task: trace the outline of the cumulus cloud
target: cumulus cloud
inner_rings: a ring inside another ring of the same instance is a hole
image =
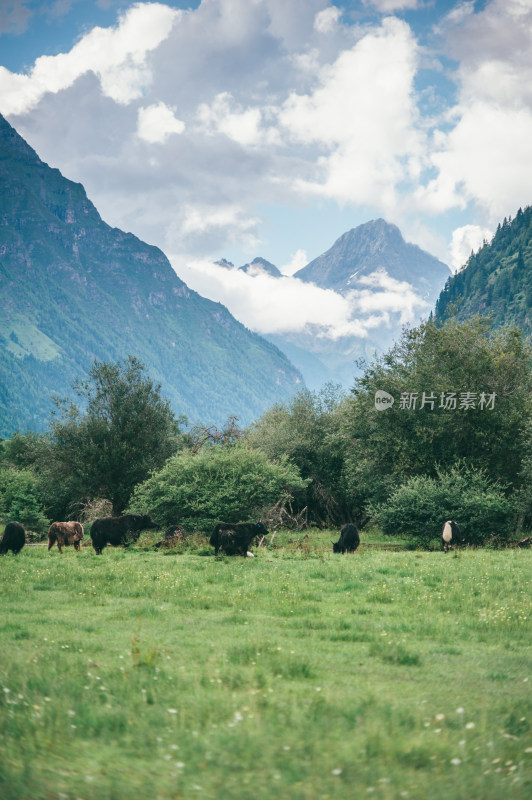
[[[419,4],[418,0],[363,0],[365,6],[374,6],[379,12],[389,14],[397,11],[418,9]]]
[[[291,276],[300,269],[304,267],[309,261],[307,253],[304,249],[299,249],[293,254],[292,254],[289,262],[281,267],[280,270],[285,276]]]
[[[358,282],[362,288],[351,291],[347,296],[354,314],[371,314],[372,328],[381,322],[390,323],[390,314],[398,314],[400,325],[412,322],[430,310],[430,305],[418,295],[413,287],[405,281],[399,281],[391,277],[384,268],[379,268],[372,274],[359,278]]]
[[[268,129],[263,127],[263,111],[258,107],[244,108],[235,102],[230,92],[224,92],[217,95],[211,105],[203,103],[199,105],[197,115],[200,125],[206,133],[221,133],[236,142],[244,146],[250,146],[262,143],[274,144],[279,142],[278,133],[272,128]]]
[[[336,29],[338,21],[341,15],[339,7],[331,6],[317,13],[314,19],[314,28],[318,33],[327,34],[332,32]]]
[[[527,0],[493,0],[480,12],[474,13],[473,3],[464,3],[445,19],[439,29],[447,39],[451,53],[460,61],[458,71],[459,89],[458,102],[452,110],[452,128],[436,132],[431,160],[438,174],[419,195],[436,213],[454,207],[464,208],[471,200],[484,210],[491,224],[501,217],[530,202],[530,186],[532,182],[532,63],[530,56],[532,49],[532,8]]]
[[[430,51],[412,13],[408,22],[391,16],[375,22],[375,10],[388,14],[423,6],[424,20],[430,4],[411,0],[373,0],[357,7],[356,25],[347,11],[327,0],[206,0],[183,13],[160,2],[132,4],[112,28],[91,30],[65,54],[39,58],[26,74],[0,69],[0,109],[44,159],[82,183],[106,220],[170,251],[213,260],[223,254],[235,261],[244,250],[245,260],[263,252],[261,237],[274,246],[288,231],[291,238],[271,255],[288,275],[305,264],[304,248],[312,249],[303,209],[310,208],[310,218],[330,223],[337,207],[359,221],[380,215],[399,225],[411,238],[444,258],[448,245],[455,265],[474,238],[451,231],[469,224],[484,231],[529,202],[532,177],[532,10],[529,0],[488,0],[479,11],[474,1],[455,3],[436,28],[442,51]],[[425,82],[437,96],[441,117],[429,118],[415,88]],[[454,59],[453,71],[440,71],[443,89],[429,83],[440,52]],[[18,13],[36,5],[14,1]],[[280,225],[279,203],[287,212]],[[448,86],[454,82],[457,94],[452,96]]]
[[[226,236],[234,237],[233,242],[237,239],[249,249],[255,248],[258,244],[258,239],[256,235],[256,230],[259,222],[258,218],[247,215],[245,209],[236,204],[226,205],[212,205],[212,206],[196,204],[186,206],[184,216],[180,226],[178,240],[183,241],[193,241],[194,237],[201,236],[214,236],[220,231]]]
[[[163,143],[171,133],[181,134],[185,128],[184,122],[175,116],[175,108],[168,107],[163,101],[143,108],[139,108],[138,113],[138,120],[137,133],[140,138],[151,143]]]
[[[490,241],[493,235],[490,229],[476,225],[467,225],[453,230],[450,252],[452,266],[456,271],[465,264],[472,251],[475,252],[480,248],[485,241]]]
[[[147,54],[159,46],[168,35],[180,12],[159,3],[137,3],[121,16],[117,27],[106,29],[96,27],[82,38],[69,52],[53,56],[41,56],[27,75],[13,73],[0,66],[0,111],[5,115],[26,113],[37,105],[47,92],[56,93],[69,87],[82,75],[91,72],[98,76],[103,94],[117,102],[126,104],[141,96],[144,88],[151,82],[152,74],[146,62]]]
[[[291,93],[280,114],[280,121],[292,138],[303,143],[316,143],[325,149],[317,164],[323,179],[297,182],[300,189],[333,198],[341,202],[370,203],[388,209],[395,204],[397,186],[401,181],[419,174],[423,137],[416,127],[417,113],[414,98],[413,83],[418,59],[416,42],[408,25],[396,18],[386,18],[380,27],[363,36],[352,49],[342,52],[333,64],[322,68],[317,86],[308,94]]]

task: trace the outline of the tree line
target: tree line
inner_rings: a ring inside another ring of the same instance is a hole
[[[318,526],[338,526],[348,521],[379,526],[385,533],[408,536],[425,546],[438,537],[444,520],[457,519],[471,544],[504,539],[532,525],[532,349],[517,328],[491,329],[489,322],[478,317],[465,322],[451,320],[442,325],[430,320],[413,329],[405,329],[397,345],[368,364],[348,394],[329,384],[319,392],[303,390],[288,403],[275,405],[243,431],[233,416],[224,427],[190,426],[184,417],[177,418],[144,367],[134,356],[116,364],[95,362],[85,381],[76,383],[77,403],[57,401],[47,434],[19,433],[0,443],[0,517],[19,520],[32,530],[44,530],[50,520],[78,517],[105,500],[114,516],[126,511],[149,512],[160,525],[179,524],[206,531],[217,519],[232,522],[262,518],[274,509],[290,509],[290,516]],[[377,393],[390,397],[385,408],[377,406]]]

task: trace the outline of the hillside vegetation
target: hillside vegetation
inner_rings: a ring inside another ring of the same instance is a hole
[[[489,315],[494,326],[517,325],[529,338],[532,334],[532,206],[519,210],[514,219],[508,218],[499,224],[492,241],[483,245],[477,253],[472,253],[464,268],[449,279],[436,304],[435,318],[441,322],[451,318],[464,320],[475,314]]]
[[[0,310],[2,318],[0,333],[0,436],[8,436],[18,430],[45,431],[53,404],[51,395],[71,397],[72,382],[86,378],[94,360],[113,362],[133,354],[149,365],[152,378],[161,384],[175,414],[185,414],[193,421],[221,424],[231,414],[237,414],[245,424],[261,414],[274,402],[287,399],[303,385],[300,374],[274,345],[240,325],[221,304],[209,301],[188,288],[176,274],[162,251],[104,222],[80,185],[66,179],[58,170],[48,167],[0,114]]]

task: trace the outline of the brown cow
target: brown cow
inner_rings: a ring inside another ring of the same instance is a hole
[[[80,543],[84,536],[83,526],[79,522],[72,521],[68,522],[53,522],[48,531],[48,552],[56,541],[60,553],[62,553],[62,546],[74,545],[75,549],[79,551],[81,546]]]

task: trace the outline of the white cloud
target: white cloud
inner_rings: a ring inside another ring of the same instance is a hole
[[[319,322],[320,328],[331,338],[347,335],[366,336],[366,330],[363,321],[351,319],[351,307],[349,301],[332,290],[326,290],[290,277],[275,278],[266,274],[249,274],[237,269],[227,269],[211,263],[202,261],[183,263],[178,259],[172,259],[173,266],[190,287],[213,300],[220,301],[227,306],[233,315],[251,329],[261,333],[276,333],[302,331],[307,325]]]
[[[319,84],[308,94],[291,94],[280,114],[280,121],[295,141],[320,144],[325,152],[317,163],[324,178],[320,181],[299,181],[298,186],[303,191],[322,194],[342,202],[372,203],[387,210],[396,203],[396,190],[400,182],[419,173],[422,154],[423,137],[416,127],[417,113],[413,95],[413,82],[417,65],[417,46],[409,26],[397,19],[387,18],[380,27],[363,36],[351,50],[343,51],[332,65],[321,69]]]
[[[453,231],[450,249],[451,263],[454,269],[456,270],[465,265],[472,251],[475,252],[480,248],[485,240],[489,242],[493,235],[490,229],[476,225],[469,224],[456,229]]]
[[[431,159],[439,174],[419,194],[423,203],[437,213],[453,207],[465,208],[467,203],[472,201],[483,210],[490,224],[530,202],[530,187],[532,183],[532,44],[532,7],[529,0],[493,0],[480,12],[475,15],[472,2],[461,4],[454,15],[449,15],[442,26],[454,56],[460,60],[458,75],[460,88],[458,102],[451,112],[456,124],[449,131],[436,131]]]
[[[336,29],[338,21],[341,15],[341,10],[337,7],[331,6],[317,13],[314,19],[314,30],[319,33],[326,34],[333,32]]]
[[[136,3],[109,29],[95,28],[65,54],[38,59],[28,74],[14,74],[0,67],[0,109],[45,160],[82,184],[106,219],[169,251],[213,259],[223,254],[243,261],[260,253],[260,236],[266,226],[273,260],[278,252],[296,253],[283,268],[287,274],[304,265],[300,248],[312,248],[316,239],[303,223],[305,206],[316,220],[316,202],[324,212],[320,220],[337,234],[333,200],[357,221],[381,215],[398,224],[410,237],[445,260],[453,226],[475,225],[483,230],[531,201],[532,168],[532,8],[529,0],[499,0],[438,5],[453,8],[438,25],[443,44],[438,54],[405,21],[390,16],[376,25],[374,11],[406,10],[415,0],[374,0],[367,16],[359,3],[354,26],[342,2],[323,0],[207,0],[183,13],[161,3]],[[445,61],[436,81],[425,90],[433,93],[440,118],[428,118],[415,87],[430,82],[439,53],[453,57],[456,69],[450,72]],[[461,215],[442,217],[452,206],[461,210]],[[451,99],[449,83],[455,82],[459,94]],[[288,211],[280,224],[279,203]],[[147,156],[146,141],[155,144]]]
[[[168,107],[165,103],[161,102],[149,106],[138,109],[138,118],[137,133],[140,138],[151,143],[163,143],[171,133],[181,134],[185,128],[184,122],[175,117],[175,108]]]
[[[28,75],[13,73],[0,66],[0,109],[3,114],[24,114],[36,106],[47,92],[56,93],[69,87],[82,75],[92,71],[99,78],[103,94],[122,104],[126,104],[141,96],[143,89],[151,82],[152,74],[146,63],[147,54],[156,48],[169,34],[173,25],[182,13],[159,3],[137,3],[121,16],[116,27],[105,29],[97,27],[84,36],[68,53],[38,58]]]
[[[272,137],[271,133],[262,129],[262,113],[260,108],[256,107],[243,108],[239,104],[235,104],[232,96],[228,91],[218,94],[211,105],[204,103],[198,107],[197,116],[203,130],[209,133],[221,133],[236,142],[244,146],[251,146],[266,141],[273,143],[273,139],[278,139],[276,134]]]
[[[309,261],[307,253],[304,249],[298,249],[291,257],[290,261],[286,264],[280,267],[280,271],[287,276],[291,276],[300,269],[307,265]]]
[[[287,275],[277,279],[264,272],[243,272],[236,268],[228,269],[206,261],[193,261],[176,257],[171,259],[174,267],[180,276],[189,286],[210,299],[220,301],[227,306],[233,315],[251,329],[264,334],[299,333],[313,331],[314,336],[335,341],[342,337],[367,337],[370,332],[382,326],[389,326],[393,315],[403,324],[414,320],[430,309],[408,283],[395,280],[382,269],[359,280],[360,287],[353,290],[346,296]]]
[[[257,248],[259,241],[255,233],[259,222],[258,218],[248,216],[243,208],[237,204],[227,205],[216,205],[196,204],[186,206],[184,210],[184,216],[179,229],[179,238],[183,239],[200,236],[209,236],[223,230],[227,240],[234,242],[238,241],[249,249]]]
[[[400,317],[400,325],[415,321],[420,315],[429,311],[430,307],[416,292],[413,286],[406,282],[397,280],[391,277],[383,267],[367,276],[363,276],[357,281],[361,285],[369,288],[356,289],[349,293],[348,297],[355,313],[373,313],[377,312],[388,316],[392,313],[398,313]]]
[[[365,6],[374,6],[379,12],[388,14],[396,11],[407,10],[413,10],[418,8],[419,4],[418,0],[363,0]]]

